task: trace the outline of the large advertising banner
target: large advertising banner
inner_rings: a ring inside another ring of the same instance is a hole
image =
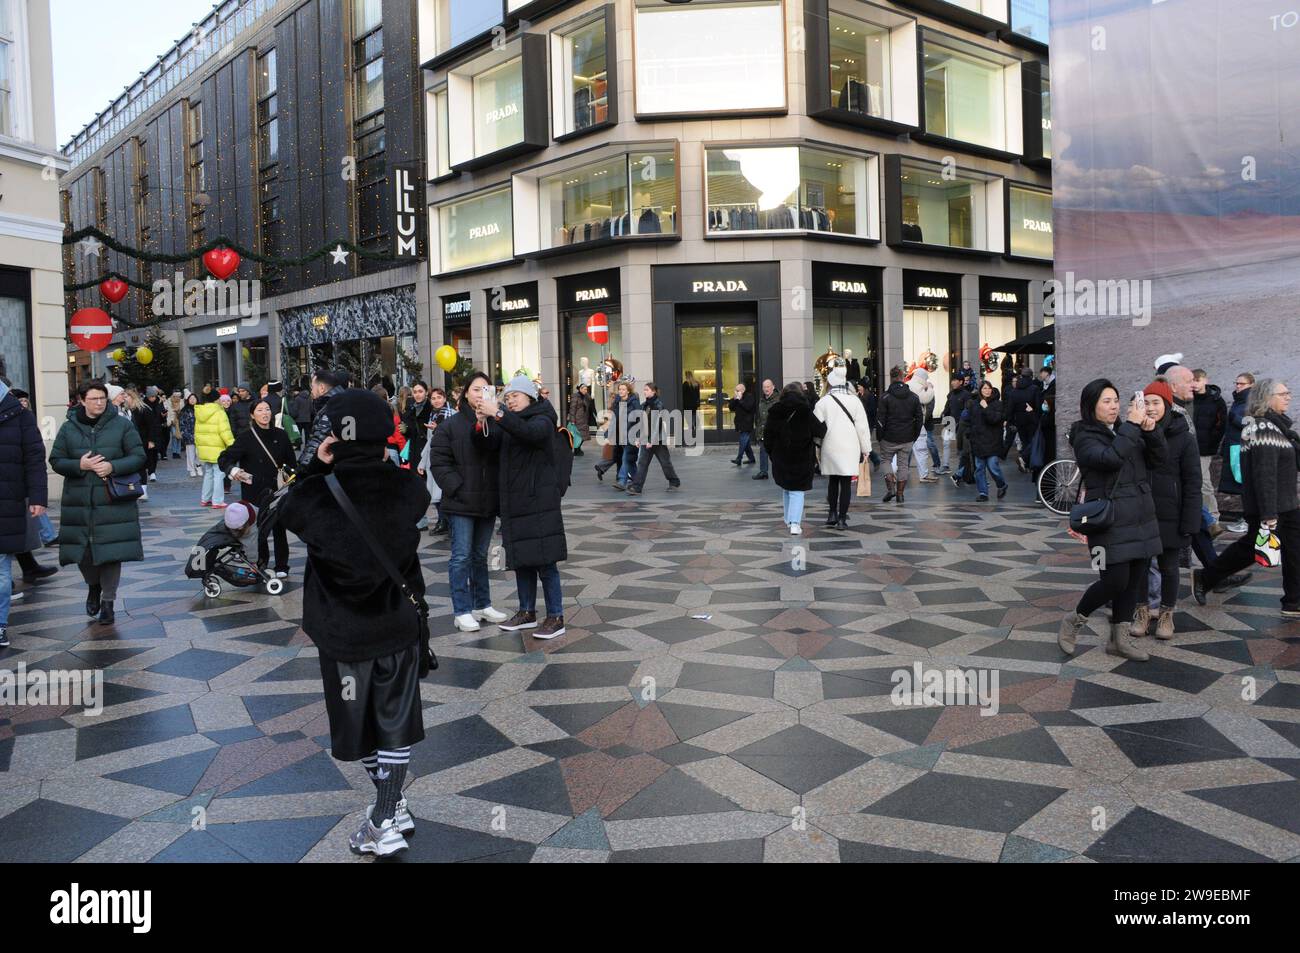
[[[1051,26],[1055,283],[1049,290],[1058,329],[1058,425],[1063,429],[1078,416],[1078,392],[1093,377],[1110,377],[1125,397],[1153,378],[1155,357],[1179,352],[1191,368],[1204,368],[1230,404],[1235,374],[1245,371],[1300,384],[1300,0],[1051,0]]]

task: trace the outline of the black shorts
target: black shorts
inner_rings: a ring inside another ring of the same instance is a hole
[[[332,756],[339,761],[356,761],[380,749],[393,749],[415,744],[424,739],[422,705],[419,688],[419,644],[413,644],[406,649],[391,655],[360,662],[343,662],[320,655],[320,662],[331,740]]]

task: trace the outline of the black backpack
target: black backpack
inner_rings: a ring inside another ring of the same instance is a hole
[[[567,426],[557,426],[553,441],[553,459],[556,471],[556,481],[561,497],[566,493],[571,484],[574,455],[573,437]]]

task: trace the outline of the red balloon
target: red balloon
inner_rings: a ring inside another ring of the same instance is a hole
[[[238,253],[231,249],[225,248],[215,248],[203,254],[203,263],[212,275],[221,280],[225,280],[236,271],[240,263],[241,259]]]
[[[118,303],[125,297],[129,290],[129,286],[123,281],[119,279],[112,278],[102,281],[99,287],[103,296],[111,303]]]
[[[72,317],[69,330],[71,341],[85,351],[100,351],[109,344],[113,334],[112,318],[102,309],[92,307],[79,310]]]
[[[608,322],[606,314],[602,312],[597,312],[587,321],[586,334],[592,342],[599,345],[605,345],[609,343]]]

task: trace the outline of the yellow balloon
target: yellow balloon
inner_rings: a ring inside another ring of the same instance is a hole
[[[117,348],[110,353],[110,357],[117,362],[123,362],[125,358],[125,351],[121,348]]]
[[[250,358],[251,354],[250,350],[246,347],[241,349],[242,357],[246,360]]]
[[[458,362],[459,356],[455,348],[450,345],[443,345],[437,349],[434,356],[436,362],[444,371],[448,372],[452,371]]]
[[[146,365],[150,363],[153,359],[153,354],[151,349],[146,346],[142,346],[136,349],[136,360],[139,364]]]

